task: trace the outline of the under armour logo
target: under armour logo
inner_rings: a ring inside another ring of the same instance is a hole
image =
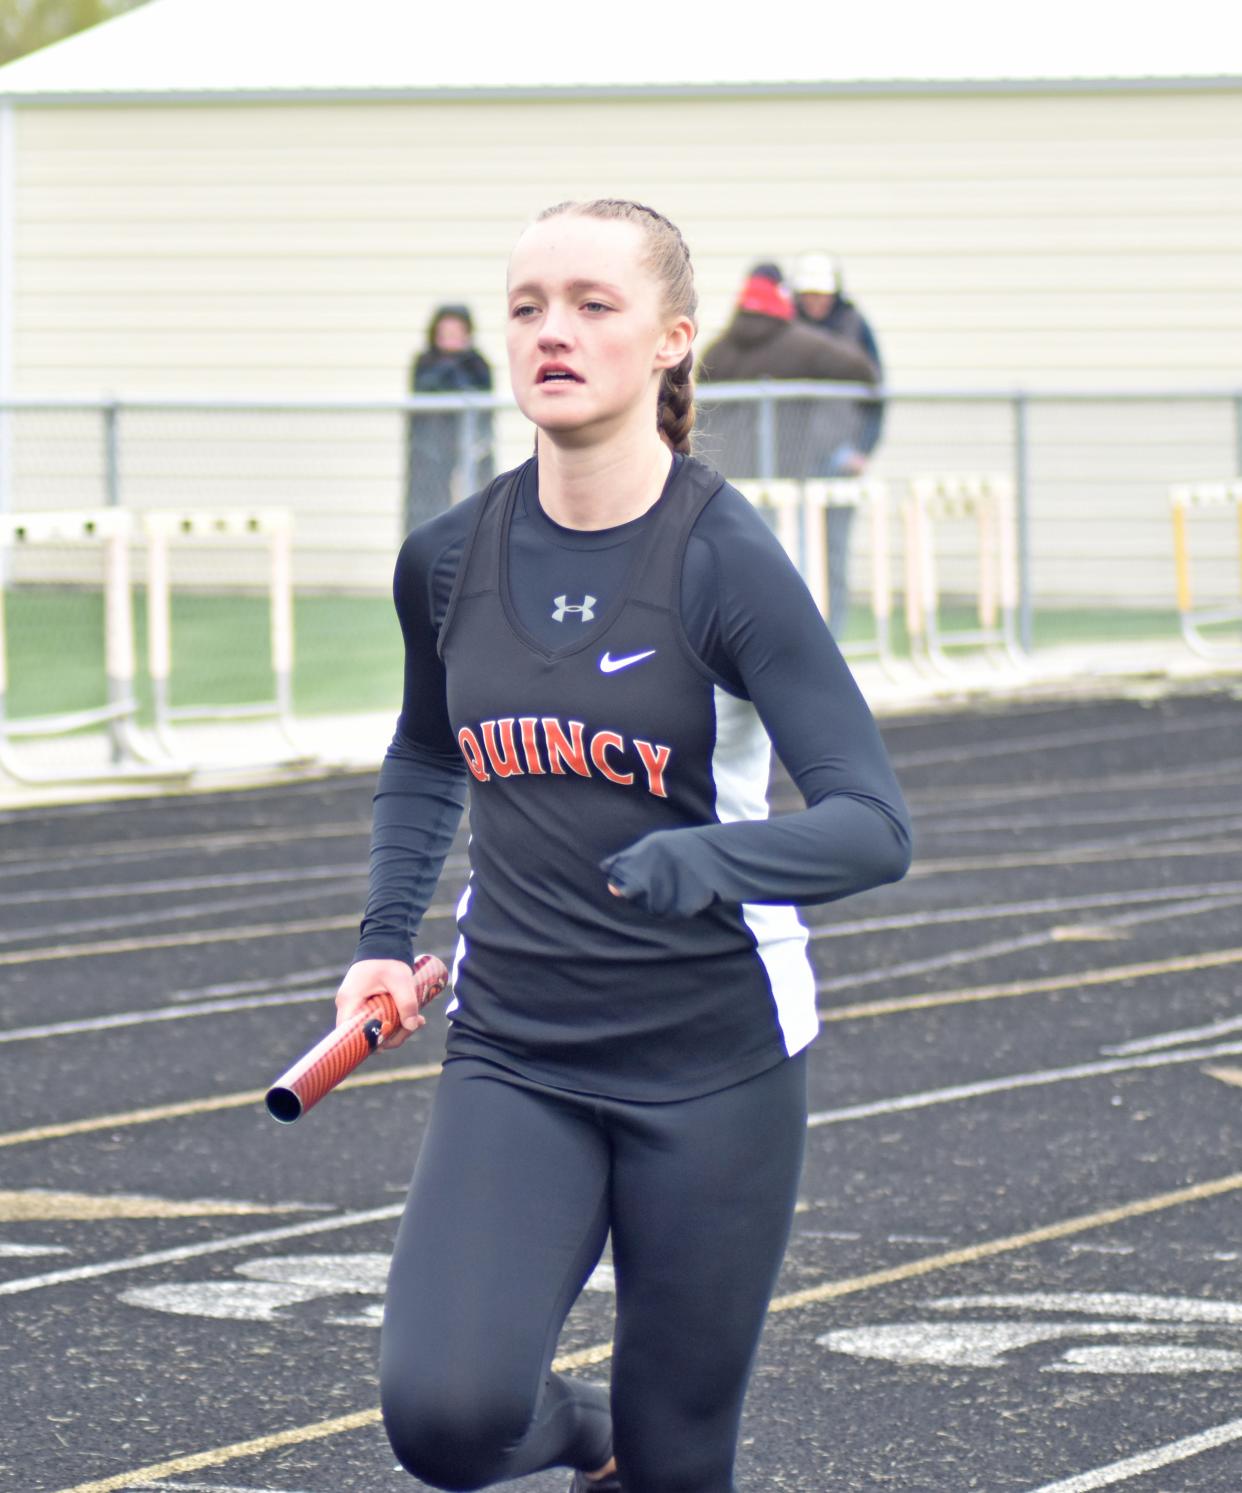
[[[569,604],[566,594],[554,598],[556,605],[552,615],[552,619],[562,623],[569,614],[578,614],[581,621],[586,622],[594,619],[595,614],[593,609],[597,598],[588,594],[584,598],[581,604]]]

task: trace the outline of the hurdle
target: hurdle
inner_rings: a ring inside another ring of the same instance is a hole
[[[0,769],[13,780],[24,785],[103,781],[118,777],[177,775],[146,748],[134,729],[138,708],[134,685],[135,661],[129,567],[132,521],[129,512],[114,508],[0,515]],[[103,567],[105,705],[20,719],[10,719],[7,710],[9,676],[4,581],[9,575],[14,551],[40,543],[101,546]],[[71,734],[106,726],[110,740],[111,763],[106,767],[65,773],[31,772],[10,747],[13,740]]]
[[[293,718],[292,681],[293,659],[292,518],[287,509],[256,508],[203,511],[148,510],[142,515],[146,545],[148,670],[151,678],[155,737],[172,758],[179,757],[174,728],[177,722],[221,720],[272,720],[297,761],[309,761],[311,756],[297,736]],[[268,700],[238,704],[174,705],[169,701],[172,666],[172,591],[168,553],[173,543],[221,540],[254,541],[267,546],[271,662],[275,680],[274,696]]]
[[[875,641],[847,644],[841,649],[847,657],[875,656],[889,673],[895,672],[891,633],[891,557],[887,485],[876,479],[824,479],[743,479],[732,484],[761,511],[771,515],[776,536],[803,577],[822,616],[828,617],[830,600],[828,563],[827,508],[842,505],[867,510],[872,523],[871,610],[875,625]]]
[[[1242,479],[1225,482],[1174,485],[1170,489],[1178,607],[1182,636],[1188,647],[1201,657],[1237,659],[1242,653],[1242,638],[1224,642],[1206,637],[1201,629],[1209,626],[1242,622],[1242,603],[1212,608],[1194,607],[1188,529],[1189,514],[1194,511],[1226,515],[1230,508],[1235,510],[1239,541],[1239,561],[1242,565]]]
[[[877,657],[887,673],[895,677],[891,629],[892,597],[890,531],[890,510],[887,485],[879,479],[811,479],[804,484],[803,529],[804,573],[823,615],[828,616],[830,601],[828,528],[827,511],[830,507],[849,507],[866,511],[870,519],[871,555],[870,602],[875,631],[875,639],[841,645],[846,658]]]
[[[906,547],[906,618],[913,658],[922,666],[929,666],[943,675],[952,675],[957,662],[947,655],[947,647],[980,647],[991,661],[1021,667],[1025,659],[1017,634],[1018,567],[1013,483],[1002,474],[926,474],[913,478],[905,507]],[[946,631],[939,624],[940,597],[935,538],[936,523],[951,520],[973,521],[978,538],[977,628]]]

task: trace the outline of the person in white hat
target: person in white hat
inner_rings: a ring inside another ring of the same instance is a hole
[[[797,260],[792,278],[798,321],[852,343],[871,360],[883,380],[883,366],[876,338],[866,317],[845,293],[840,263],[824,252],[808,252]],[[844,408],[824,405],[824,424],[834,426],[817,444],[815,475],[846,478],[862,476],[880,439],[883,421],[883,402],[868,400]],[[850,534],[855,508],[835,506],[828,508],[830,629],[838,639],[844,634],[849,614],[849,581],[848,566]]]

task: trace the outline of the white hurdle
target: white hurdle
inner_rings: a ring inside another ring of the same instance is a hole
[[[147,627],[148,665],[152,684],[156,737],[170,755],[177,756],[172,727],[179,721],[271,719],[299,761],[309,756],[294,730],[292,688],[293,666],[292,516],[287,509],[257,508],[204,511],[147,511],[142,515],[147,547]],[[170,702],[170,680],[172,669],[172,631],[169,550],[172,543],[217,540],[255,541],[267,546],[271,657],[275,686],[273,699],[253,703],[173,706]]]
[[[838,505],[868,510],[871,522],[871,609],[875,625],[875,641],[849,644],[842,649],[848,657],[876,656],[890,673],[894,662],[891,637],[892,590],[888,492],[885,483],[874,479],[744,479],[733,483],[759,510],[771,515],[776,535],[808,586],[822,616],[828,617],[830,601],[827,509]]]
[[[1017,635],[1018,576],[1017,543],[1013,482],[1002,474],[938,474],[914,477],[905,511],[907,542],[906,618],[913,656],[946,676],[954,671],[955,663],[944,650],[949,647],[980,647],[994,662],[1002,661],[1019,668],[1025,660]],[[977,628],[946,631],[940,625],[940,597],[935,535],[936,523],[949,520],[974,521],[978,542]]]
[[[1242,564],[1242,479],[1228,482],[1174,485],[1170,490],[1174,538],[1178,607],[1182,634],[1187,646],[1198,655],[1209,659],[1226,657],[1236,659],[1242,654],[1242,638],[1224,642],[1206,637],[1202,629],[1209,626],[1242,622],[1242,603],[1210,608],[1195,608],[1193,599],[1192,572],[1188,531],[1189,514],[1196,511],[1225,517],[1233,508],[1238,529],[1239,560]]]
[[[891,624],[892,602],[890,514],[887,485],[878,479],[836,479],[808,480],[804,485],[804,561],[809,584],[823,614],[827,617],[830,603],[828,525],[827,510],[831,507],[851,507],[869,514],[871,529],[871,574],[870,599],[875,631],[874,641],[844,644],[842,650],[847,657],[876,656],[888,673],[893,674]]]
[[[10,574],[12,553],[29,545],[50,544],[102,546],[102,585],[104,608],[104,664],[107,703],[97,707],[14,720],[7,715],[8,665],[4,586],[0,583],[0,767],[11,779],[24,784],[99,780],[119,775],[132,775],[146,763],[162,774],[167,771],[144,749],[133,728],[138,708],[134,687],[135,661],[128,554],[132,531],[131,514],[119,508],[0,515],[0,580]],[[15,739],[64,735],[106,726],[111,740],[111,768],[79,772],[47,773],[30,772],[10,748]]]

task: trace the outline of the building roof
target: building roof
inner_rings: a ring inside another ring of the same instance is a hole
[[[593,92],[810,87],[843,91],[912,85],[982,87],[1185,80],[1221,85],[1242,80],[1242,28],[1219,0],[1181,0],[1173,26],[1166,6],[1139,0],[1125,7],[1052,0],[1014,12],[989,0],[859,0],[848,8],[785,6],[749,8],[737,18],[713,0],[631,0],[611,8],[566,0],[469,0],[460,5],[408,0],[148,0],[147,4],[0,68],[0,95],[29,103],[170,96],[259,96]]]

